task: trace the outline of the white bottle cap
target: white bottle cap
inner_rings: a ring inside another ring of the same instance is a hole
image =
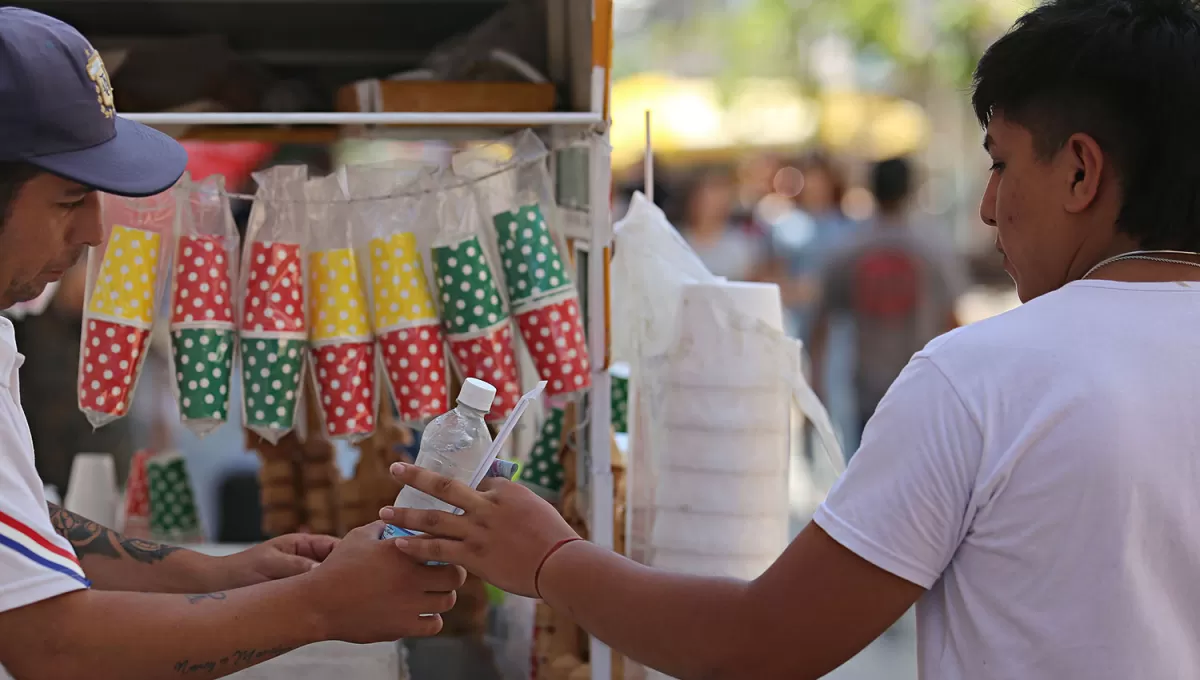
[[[495,387],[484,381],[473,378],[468,378],[464,381],[457,398],[457,402],[485,413],[489,412],[496,394]]]

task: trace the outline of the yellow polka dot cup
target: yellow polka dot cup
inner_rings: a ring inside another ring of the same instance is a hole
[[[118,320],[148,327],[153,323],[161,242],[161,236],[157,233],[115,224],[110,235],[88,304],[88,311],[93,316]]]
[[[405,232],[370,240],[368,247],[374,320],[374,329],[377,333],[400,328],[404,328],[436,322],[438,316],[414,234]]]
[[[310,276],[309,297],[311,302],[310,315],[310,339],[314,342],[371,338],[366,298],[358,272],[354,251],[348,247],[312,252],[309,257],[309,272]]]

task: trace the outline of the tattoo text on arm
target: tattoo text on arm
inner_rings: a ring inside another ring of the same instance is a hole
[[[188,659],[181,660],[174,665],[173,670],[180,675],[188,675],[193,674],[210,675],[218,670],[225,671],[233,669],[241,669],[249,666],[281,655],[293,650],[295,648],[282,646],[269,649],[244,649],[236,650],[229,655],[218,659],[201,662],[193,662]]]
[[[145,565],[159,562],[180,548],[140,539],[126,538],[108,528],[54,504],[48,504],[51,522],[57,533],[67,539],[72,545],[76,554],[81,560],[89,556],[99,556],[114,559],[130,558]]]
[[[196,604],[205,600],[222,601],[228,598],[225,592],[215,592],[214,593],[200,594],[191,594],[185,596],[190,604]]]

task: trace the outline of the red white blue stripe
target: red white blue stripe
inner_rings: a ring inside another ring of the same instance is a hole
[[[69,550],[57,545],[35,530],[5,513],[0,512],[0,551],[16,555],[42,567],[57,572],[74,579],[89,588],[91,583],[86,577],[75,555]]]

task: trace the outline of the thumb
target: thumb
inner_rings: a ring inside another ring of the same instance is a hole
[[[377,541],[382,537],[386,524],[381,520],[377,520],[369,524],[354,529],[347,533],[342,542],[356,542]]]
[[[281,579],[306,573],[319,563],[307,557],[283,553],[275,553],[273,559],[266,561],[261,567],[263,576],[272,579]]]

